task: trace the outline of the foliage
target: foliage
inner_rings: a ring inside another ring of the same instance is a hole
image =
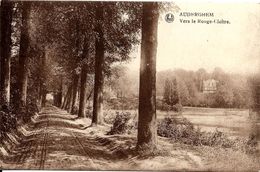
[[[178,103],[178,104],[173,105],[169,105],[164,102],[165,101],[157,100],[156,105],[158,110],[165,111],[170,111],[181,112],[182,110],[182,105]]]
[[[0,139],[3,140],[3,139],[6,135],[9,132],[13,129],[15,129],[17,125],[17,119],[15,115],[9,112],[0,111],[0,123],[1,121],[0,130]]]
[[[216,107],[222,107],[227,108],[232,107],[234,96],[232,91],[230,87],[231,86],[225,83],[220,83],[222,84],[218,84],[218,88],[215,94],[214,95],[215,102],[214,102],[213,106]]]
[[[118,112],[106,111],[103,113],[104,122],[107,124],[113,124],[117,115]]]
[[[193,145],[197,146],[200,145],[218,147],[227,148],[231,148],[235,150],[241,150],[245,152],[249,152],[250,153],[255,152],[256,148],[256,141],[253,135],[246,139],[241,138],[231,139],[226,135],[223,132],[216,130],[213,132],[203,132],[198,128],[197,128],[185,118],[166,117],[163,120],[159,122],[157,131],[159,136],[170,138],[174,141],[181,142],[185,144]]]
[[[132,116],[131,117],[131,113],[127,112],[123,112],[121,113],[117,112],[116,118],[114,119],[113,126],[112,126],[110,131],[106,134],[110,135],[119,134],[123,134],[127,133],[128,134],[132,132],[132,131],[134,131],[132,130],[137,128],[137,123],[131,120],[130,120]]]
[[[177,84],[177,90],[179,97],[179,103],[183,106],[205,107],[228,108],[248,108],[252,105],[254,93],[254,87],[251,86],[254,80],[249,77],[243,75],[237,74],[230,74],[226,73],[219,68],[217,69],[210,73],[209,73],[204,69],[200,69],[197,71],[188,71],[181,69],[161,71],[157,72],[157,98],[166,100],[166,97],[170,101],[170,96],[165,94],[170,94],[171,81],[176,78]],[[135,97],[132,95],[138,95],[138,83],[137,76],[129,71],[125,71],[119,70],[121,72],[115,72],[117,74],[111,78],[106,84],[107,87],[111,88],[117,93],[118,97],[122,97],[126,98]],[[214,93],[202,93],[202,81],[215,78],[218,82],[217,87],[217,91]],[[159,109],[163,109],[161,105],[159,102]]]
[[[177,86],[177,82],[176,78],[174,78],[171,80],[167,78],[165,82],[164,91],[164,100],[167,104],[172,106],[178,103],[179,103],[179,94]]]
[[[246,76],[238,74],[230,74],[226,73],[222,70],[220,68],[216,68],[212,73],[207,73],[206,69],[200,69],[196,72],[183,70],[184,69],[169,70],[158,72],[157,77],[157,96],[161,96],[165,97],[166,82],[170,83],[169,80],[176,78],[178,91],[180,102],[183,106],[215,107],[222,108],[247,108],[251,106],[253,97],[253,88],[250,86],[251,84],[250,78]],[[215,79],[217,82],[217,89],[215,93],[203,93],[202,91],[203,81],[208,79]]]

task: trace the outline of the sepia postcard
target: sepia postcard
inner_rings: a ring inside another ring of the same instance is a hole
[[[178,171],[260,171],[260,165],[260,2],[230,2],[202,1],[198,2],[178,1],[35,1],[1,0],[0,13],[0,170],[56,170],[111,171],[120,170],[131,171],[157,170]]]

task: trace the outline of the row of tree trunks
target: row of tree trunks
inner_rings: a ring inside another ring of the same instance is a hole
[[[69,95],[71,91],[71,87],[73,86],[70,85],[67,90],[66,95],[65,95],[63,103],[61,107],[63,109],[65,109],[66,105],[68,101]]]
[[[78,79],[79,81],[78,75],[75,75],[73,81],[68,88],[66,94],[64,98],[63,103],[62,102],[62,82],[61,84],[58,93],[57,92],[55,98],[56,100],[54,101],[58,103],[55,103],[56,106],[66,110],[71,113],[75,104],[77,99],[78,85]]]
[[[11,27],[12,22],[13,2],[6,0],[2,0],[1,5],[1,25],[0,23],[1,30],[1,34],[0,32],[1,38],[0,52],[1,64],[1,73],[0,77],[1,83],[0,88],[1,100],[1,104],[5,104],[5,105],[9,106],[10,100],[10,77],[11,69],[10,71],[11,63],[11,49],[12,43],[11,39],[12,25]]]
[[[31,2],[27,1],[24,1],[22,5],[23,5],[22,10],[22,19],[21,34],[20,43],[20,47],[19,70],[19,75],[18,82],[19,88],[18,86],[19,91],[18,100],[17,100],[19,104],[18,103],[18,108],[22,107],[26,105],[27,90],[28,78],[28,54],[30,45],[29,44],[29,26],[30,20],[29,20],[31,8]]]
[[[137,148],[142,148],[152,149],[156,147],[157,141],[156,116],[156,64],[157,42],[157,34],[159,11],[158,2],[153,2],[151,3],[143,3],[143,12],[142,27],[141,52],[140,80],[139,99],[139,107],[138,132],[137,139],[138,137]],[[95,29],[98,35],[95,41],[96,52],[95,59],[95,80],[94,89],[93,112],[92,125],[96,125],[102,123],[102,115],[103,93],[104,76],[103,75],[105,47],[104,46],[104,34],[102,28],[103,14],[103,10],[102,5],[96,10],[96,15],[97,23]],[[86,93],[87,81],[87,66],[88,65],[84,64],[81,71],[80,94],[79,108],[78,117],[85,117]],[[72,96],[74,100],[75,93],[70,86],[64,101],[65,104],[70,98],[68,97]],[[70,94],[74,94],[73,96]]]
[[[157,2],[150,2],[148,3],[143,3],[143,8],[141,48],[140,82],[139,95],[139,107],[137,143],[137,148],[150,150],[156,148],[157,143],[156,108],[156,64],[157,42],[157,35],[159,12],[159,7]],[[104,75],[103,77],[104,59],[105,50],[104,43],[104,34],[102,28],[102,23],[104,19],[104,10],[102,4],[96,9],[96,17],[97,23],[94,30],[98,33],[95,42],[96,53],[95,56],[95,78],[94,91],[93,110],[92,125],[102,124],[102,115],[103,93]],[[85,117],[87,78],[88,67],[87,64],[83,64],[80,76],[80,95],[79,108],[78,117]],[[76,88],[74,82],[74,86],[70,86],[64,100],[63,107],[70,103],[67,102],[72,101],[71,107],[73,107],[75,98],[75,91],[72,87]]]
[[[99,3],[98,7],[96,10],[96,16],[97,22],[95,28],[97,34],[95,42],[96,51],[95,58],[95,76],[94,93],[93,108],[93,112],[92,125],[102,124],[103,120],[102,121],[103,106],[103,92],[104,78],[103,74],[105,49],[104,44],[104,35],[102,25],[103,20],[104,22],[104,8],[102,3]],[[82,66],[80,77],[79,100],[79,106],[78,117],[83,118],[85,117],[85,112],[87,97],[87,82],[88,64],[84,62]],[[75,76],[72,85],[70,86],[66,95],[63,102],[62,108],[67,110],[71,112],[75,104],[76,100],[78,84],[79,76]],[[88,53],[88,46],[85,42],[83,53],[83,61],[87,59]]]
[[[95,30],[96,30],[97,34],[97,36],[95,42],[96,51],[95,58],[95,76],[94,91],[93,110],[92,125],[102,124],[103,122],[102,117],[103,119],[103,92],[104,78],[103,74],[104,64],[104,56],[105,52],[104,39],[104,35],[103,31],[102,24],[104,21],[104,8],[102,3],[96,10],[96,18],[97,22]]]

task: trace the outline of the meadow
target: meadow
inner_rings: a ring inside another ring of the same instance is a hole
[[[190,107],[184,107],[182,112],[167,111],[163,111],[157,110],[157,117],[159,121],[166,117],[173,116],[177,118],[185,118],[189,121],[195,126],[200,128],[202,132],[205,131],[212,132],[216,130],[223,132],[230,136],[241,136],[248,137],[252,132],[253,124],[257,124],[257,122],[250,118],[250,109],[236,109],[216,108],[212,108]],[[128,112],[132,114],[133,120],[137,119],[138,115],[138,110],[118,110],[108,109],[104,111],[105,119],[111,120],[108,123],[112,122],[115,117],[117,113]],[[259,121],[258,124],[259,126]]]

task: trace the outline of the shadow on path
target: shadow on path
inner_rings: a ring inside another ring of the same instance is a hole
[[[80,169],[84,167],[84,169],[100,169],[100,165],[104,166],[105,161],[111,162],[127,158],[126,154],[117,152],[119,145],[107,138],[101,138],[84,133],[87,125],[76,123],[76,117],[65,112],[55,107],[45,107],[42,111],[27,127],[24,126],[19,129],[16,135],[12,135],[5,144],[8,155],[2,157],[3,161],[5,164],[4,168],[9,169]],[[72,166],[67,166],[68,161]]]

